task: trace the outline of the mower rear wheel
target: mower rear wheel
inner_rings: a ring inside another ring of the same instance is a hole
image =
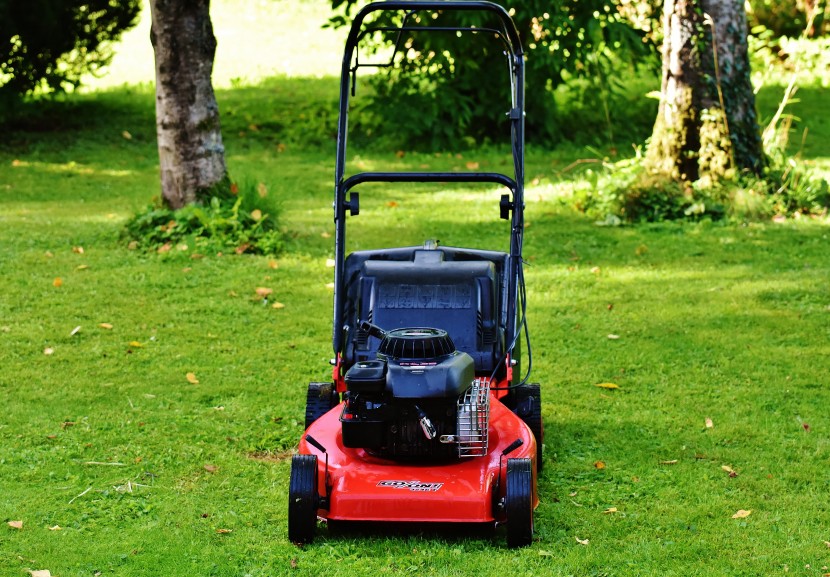
[[[537,471],[541,472],[543,468],[543,456],[544,428],[541,409],[541,395],[540,386],[538,383],[522,385],[513,390],[515,405],[514,411],[528,426],[533,434],[536,441],[536,461]]]
[[[292,459],[289,489],[288,520],[288,534],[289,540],[295,543],[309,543],[313,540],[316,529],[319,498],[317,491],[318,475],[317,457],[313,455],[295,455]]]
[[[305,429],[329,411],[339,403],[339,397],[332,383],[325,383],[311,382],[308,386],[305,419]]]
[[[517,458],[507,460],[505,510],[507,521],[507,545],[511,548],[523,547],[531,544],[534,530],[533,511],[533,475],[531,458]]]

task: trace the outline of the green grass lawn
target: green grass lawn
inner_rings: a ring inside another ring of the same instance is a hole
[[[506,550],[503,534],[392,534],[386,529],[357,534],[320,531],[314,544],[299,549],[285,540],[289,456],[302,433],[306,383],[329,375],[331,303],[333,144],[325,130],[303,131],[336,98],[335,80],[286,78],[218,92],[231,175],[264,183],[281,201],[288,248],[280,257],[197,254],[194,246],[154,255],[129,250],[121,234],[125,220],[159,191],[152,94],[147,87],[96,92],[38,109],[23,126],[9,128],[0,144],[0,558],[0,575],[25,576],[27,570],[48,570],[56,576],[470,575],[824,575],[830,566],[830,388],[830,229],[824,221],[659,224],[609,229],[561,208],[554,191],[565,167],[591,153],[584,150],[530,151],[525,255],[535,381],[542,383],[546,440],[534,545],[523,550]],[[361,215],[350,221],[352,249],[438,239],[447,244],[506,250],[507,231],[497,212],[500,190],[460,188],[436,191],[426,203],[422,187],[376,187],[363,190]],[[382,169],[418,166],[447,170],[473,162],[502,171],[506,158],[496,150],[440,155],[375,151],[355,157],[353,167]],[[821,171],[830,166],[828,117],[818,88],[804,90],[800,122],[812,135],[805,153]],[[776,103],[773,88],[760,99],[762,117],[770,117]],[[255,294],[258,286],[274,289],[268,303]]]

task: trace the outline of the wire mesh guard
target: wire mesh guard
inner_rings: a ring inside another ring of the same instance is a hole
[[[488,449],[488,440],[490,405],[489,379],[483,378],[476,378],[472,385],[458,403],[457,432],[456,437],[459,457],[471,457],[486,456]]]

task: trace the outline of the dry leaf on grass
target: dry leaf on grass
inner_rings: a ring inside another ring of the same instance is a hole
[[[214,473],[218,472],[219,468],[218,466],[211,464],[205,464],[204,467],[205,470],[210,473]]]
[[[199,384],[199,381],[194,372],[187,372],[186,377],[187,381],[192,384]]]
[[[31,577],[52,577],[52,576],[49,570],[29,570]]]
[[[84,254],[84,248],[81,246],[73,246],[72,248],[72,252],[78,254]]]
[[[113,329],[113,325],[109,323],[99,323],[99,326],[100,328],[109,330]]]
[[[232,530],[223,528],[221,528],[216,530],[216,533],[221,534],[228,534],[232,532]]]
[[[589,545],[589,542],[591,542],[587,539],[580,539],[579,537],[575,537],[576,541],[581,545],[585,546]]]
[[[611,507],[603,511],[603,514],[613,514],[618,512],[618,509],[615,507]]]
[[[735,477],[738,475],[736,471],[729,466],[727,465],[723,465],[722,464],[721,469],[728,473],[730,477]]]
[[[750,510],[745,510],[741,509],[736,512],[736,513],[732,515],[731,519],[742,519],[748,517],[753,512]]]
[[[711,418],[707,417],[705,420],[705,427],[709,429],[713,428],[713,422]]]
[[[69,336],[75,336],[81,330],[81,326],[77,326],[70,332]]]
[[[605,469],[606,467],[605,463],[602,461],[597,461],[594,463],[594,467],[599,470]]]
[[[14,520],[12,521],[8,521],[8,525],[13,528],[18,529],[22,529],[23,527],[23,521],[21,520]]]
[[[54,349],[50,347],[48,347],[44,349],[43,354],[48,356],[53,354],[54,353]]]
[[[63,283],[63,282],[62,278],[58,277],[56,277],[53,281],[53,285],[55,288],[59,288],[62,287]]]
[[[142,348],[143,346],[140,342],[136,341],[131,341],[129,344],[129,346],[136,348]]]
[[[272,294],[274,290],[266,287],[256,287],[255,291],[258,297],[262,298],[266,298]]]
[[[610,340],[619,340],[620,338],[620,336],[615,334],[608,334],[607,337]]]
[[[55,525],[48,528],[51,531],[59,531],[63,529],[59,526],[59,525]]]
[[[284,304],[280,302],[275,302],[272,304],[272,308],[277,309],[281,309],[285,308],[285,304]]]
[[[600,388],[612,390],[621,388],[618,385],[614,383],[607,382],[605,383],[601,383],[595,384],[595,386]]]

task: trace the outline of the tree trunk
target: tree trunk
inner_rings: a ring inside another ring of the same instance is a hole
[[[201,193],[227,181],[223,144],[220,129],[219,112],[211,80],[216,43],[209,14],[209,0],[150,0],[152,18],[151,37],[155,55],[156,85],[156,123],[163,199],[170,208],[177,208],[198,201]]]
[[[759,174],[763,167],[764,160],[751,81],[747,45],[747,26],[743,0],[665,0],[663,19],[664,36],[662,90],[661,101],[646,159],[647,166],[652,171],[686,183],[703,179],[712,181],[731,176],[737,170]]]

